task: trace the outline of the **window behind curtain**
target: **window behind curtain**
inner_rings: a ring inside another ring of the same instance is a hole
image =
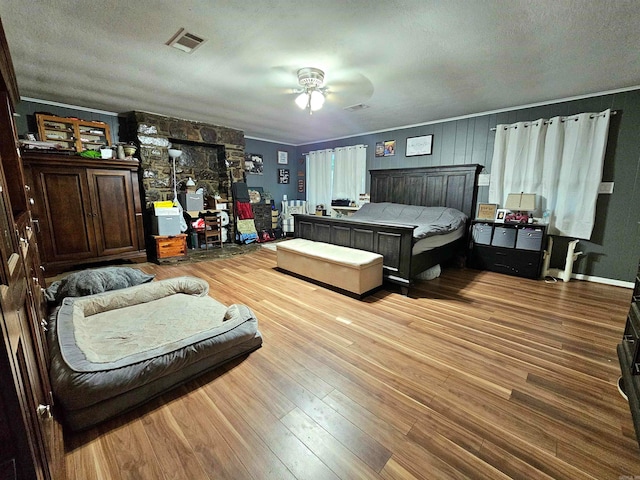
[[[360,193],[365,193],[366,181],[366,146],[362,145],[351,146],[310,152],[307,156],[307,197],[308,207],[312,212],[320,203],[329,209],[332,199],[348,199],[356,202]]]

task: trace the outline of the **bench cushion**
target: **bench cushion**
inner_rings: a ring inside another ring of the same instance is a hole
[[[277,244],[277,262],[279,268],[360,295],[381,285],[382,281],[383,256],[375,253],[297,238]]]
[[[308,240],[300,238],[297,238],[277,244],[277,248],[297,252],[298,254],[320,259],[330,262],[355,268],[362,268],[382,262],[383,256],[379,254],[347,247]]]

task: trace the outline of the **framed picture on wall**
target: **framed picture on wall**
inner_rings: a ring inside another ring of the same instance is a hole
[[[396,142],[395,140],[391,140],[389,141],[385,141],[384,144],[384,156],[391,156],[395,155],[395,150]]]
[[[290,180],[290,178],[289,169],[278,169],[278,183],[281,184],[289,184]]]
[[[284,151],[278,151],[277,154],[277,163],[280,164],[284,165],[288,164],[288,152]]]
[[[263,156],[259,154],[249,153],[245,153],[245,170],[247,174],[252,174],[263,175]]]
[[[385,151],[384,142],[376,142],[375,147],[375,157],[384,157],[385,153]]]
[[[432,155],[433,138],[433,134],[428,135],[412,137],[407,138],[405,156]]]

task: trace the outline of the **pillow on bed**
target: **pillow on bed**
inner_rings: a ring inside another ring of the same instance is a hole
[[[126,267],[107,267],[99,269],[89,269],[71,274],[59,281],[55,282],[45,290],[45,296],[48,302],[59,303],[66,297],[78,297],[90,295],[103,292],[125,288],[149,282],[156,276],[152,274],[147,274],[137,269]]]

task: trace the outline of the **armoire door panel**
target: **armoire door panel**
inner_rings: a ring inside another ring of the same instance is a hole
[[[47,222],[40,222],[42,229],[42,235],[45,239],[44,244],[44,253],[47,261],[52,261],[95,256],[96,247],[93,238],[93,220],[89,206],[85,199],[88,194],[83,170],[37,170],[39,187],[41,188],[44,213],[47,218]]]
[[[96,232],[98,255],[120,254],[129,251],[134,251],[138,249],[137,232],[135,221],[135,213],[133,207],[131,173],[126,170],[87,170],[90,186],[94,224]]]

